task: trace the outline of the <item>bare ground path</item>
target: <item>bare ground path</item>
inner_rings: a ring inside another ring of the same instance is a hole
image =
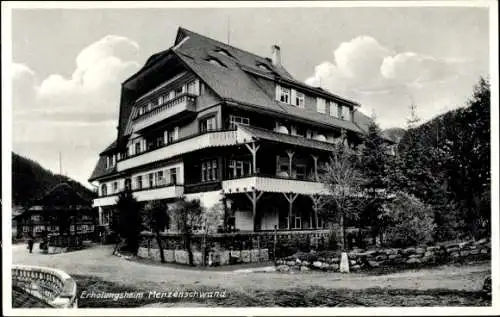
[[[214,287],[238,291],[253,290],[283,290],[296,288],[319,287],[331,289],[348,289],[357,290],[380,287],[385,288],[418,290],[435,289],[444,289],[468,291],[477,291],[481,289],[484,278],[491,273],[491,263],[483,263],[460,266],[443,266],[415,271],[412,270],[384,275],[371,275],[359,273],[348,274],[315,272],[304,274],[252,273],[244,273],[228,271],[189,270],[185,269],[130,261],[111,255],[113,246],[95,246],[89,249],[61,254],[49,255],[39,253],[37,245],[34,253],[28,254],[25,245],[13,245],[12,263],[54,267],[75,275],[92,275],[111,282],[147,289],[168,289],[198,286],[203,287]]]

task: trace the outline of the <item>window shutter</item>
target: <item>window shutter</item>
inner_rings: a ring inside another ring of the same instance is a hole
[[[280,101],[280,97],[281,89],[280,85],[276,84],[275,100],[278,101]]]
[[[291,97],[290,104],[293,105],[298,106],[298,104],[296,102],[296,91],[295,89],[291,89]]]
[[[164,144],[168,144],[168,129],[164,131]]]

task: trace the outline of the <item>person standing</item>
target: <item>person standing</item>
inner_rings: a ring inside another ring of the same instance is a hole
[[[29,253],[32,253],[33,248],[34,244],[34,239],[32,235],[30,234],[28,238],[28,247]]]

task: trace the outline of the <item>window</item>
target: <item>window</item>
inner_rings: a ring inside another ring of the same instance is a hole
[[[159,106],[163,104],[164,101],[163,96],[159,96],[158,99],[158,104]]]
[[[291,90],[288,88],[280,87],[280,90],[279,101],[289,104],[290,102],[290,96]]]
[[[206,161],[202,163],[202,182],[208,181],[212,181],[217,180],[218,176],[217,173],[218,167],[217,160],[215,159],[213,160]]]
[[[174,93],[175,97],[180,96],[183,92],[183,86],[179,86],[181,87],[177,87],[174,91]]]
[[[300,108],[304,108],[305,100],[305,95],[302,93],[297,91],[295,95],[295,105],[299,107]]]
[[[272,70],[266,65],[264,64],[258,64],[258,67],[263,70],[269,72]]]
[[[300,217],[295,216],[295,217],[291,218],[295,221],[291,224],[293,225],[293,229],[301,229],[302,227],[301,217]]]
[[[172,143],[174,140],[174,129],[171,129],[166,132],[167,134],[167,143]]]
[[[198,95],[198,88],[197,83],[194,79],[193,81],[190,81],[187,85],[187,92],[190,94]]]
[[[298,126],[297,128],[296,126],[296,134],[297,136],[306,137],[306,129],[302,127]]]
[[[154,187],[154,173],[150,173],[149,176],[149,186],[150,188]]]
[[[40,215],[32,215],[31,218],[32,221],[40,221],[41,219]]]
[[[136,177],[136,181],[137,189],[140,189],[138,190],[142,189],[143,186],[142,181],[142,175],[140,175]]]
[[[219,48],[214,51],[222,55],[229,57],[233,57],[229,52],[223,49]]]
[[[126,190],[130,190],[131,188],[131,180],[130,178],[126,178],[124,184]]]
[[[107,194],[107,185],[105,184],[104,183],[101,187],[101,194],[102,196],[106,196]]]
[[[235,160],[230,160],[229,163],[229,170],[228,168],[229,175],[227,176],[235,178],[240,177],[251,174],[251,165],[249,161]]]
[[[147,110],[145,111],[149,112],[153,107],[153,106],[152,102],[148,102],[147,106]]]
[[[350,120],[351,118],[351,111],[349,107],[345,106],[339,105],[339,117],[343,120]]]
[[[211,131],[216,129],[216,121],[215,116],[212,116],[212,117],[204,119],[200,122],[200,131],[203,132]]]
[[[164,140],[162,136],[158,136],[156,139],[156,147],[160,147],[164,145]]]
[[[330,116],[338,118],[339,117],[338,104],[336,102],[332,101],[329,102],[330,110]]]
[[[177,183],[177,168],[171,168],[170,171],[170,183],[176,185]]]
[[[306,166],[304,165],[298,165],[297,163],[296,170],[296,178],[299,179],[305,179],[306,177]]]
[[[144,112],[144,108],[143,107],[139,107],[138,110],[139,115],[142,115]]]
[[[317,224],[318,228],[324,228],[324,224],[323,219],[319,217],[317,220],[318,222]]]
[[[163,175],[163,171],[158,171],[156,174],[157,181],[157,185],[163,185],[165,184],[165,180]]]
[[[249,125],[250,120],[246,117],[237,116],[233,115],[230,115],[229,120],[229,128],[231,129],[235,129],[237,124]]]
[[[317,100],[317,112],[321,113],[325,113],[326,109],[324,108],[326,108],[325,99],[321,98],[318,97]]]
[[[219,67],[226,67],[225,65],[216,59],[214,58],[211,58],[207,59],[208,62]]]
[[[110,163],[110,157],[108,156],[106,156],[106,169],[110,168],[111,164]]]
[[[140,142],[136,142],[135,145],[135,154],[137,154],[141,152],[141,146]]]
[[[116,181],[114,182],[113,183],[113,192],[115,192],[115,194],[118,190],[118,182]]]

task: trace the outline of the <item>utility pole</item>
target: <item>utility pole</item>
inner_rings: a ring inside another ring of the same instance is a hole
[[[61,151],[59,151],[59,174],[62,175],[62,160]]]
[[[227,44],[230,45],[230,16],[228,16],[227,19]]]

